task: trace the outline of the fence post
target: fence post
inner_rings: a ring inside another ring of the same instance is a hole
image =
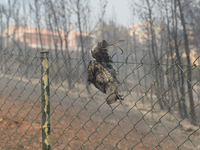
[[[41,94],[42,112],[42,149],[45,150],[49,150],[51,149],[50,142],[50,103],[49,99],[50,95],[49,84],[49,60],[48,56],[49,52],[47,51],[43,51],[45,52],[40,52],[41,66]]]

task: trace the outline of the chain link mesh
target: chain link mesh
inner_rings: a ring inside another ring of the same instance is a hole
[[[54,149],[122,149],[152,149],[156,150],[161,149],[176,149],[187,150],[200,149],[199,139],[200,140],[199,120],[200,80],[199,76],[200,70],[200,66],[195,64],[199,60],[199,56],[190,67],[176,63],[172,64],[164,64],[165,56],[161,57],[157,63],[145,63],[145,57],[138,63],[128,62],[128,56],[125,62],[114,62],[115,68],[118,72],[118,76],[120,81],[119,91],[124,97],[124,101],[119,101],[111,105],[106,104],[106,96],[95,88],[93,85],[88,85],[87,80],[87,69],[83,67],[85,62],[88,66],[90,59],[78,59],[72,56],[72,54],[65,58],[59,54],[56,56],[50,54],[49,60],[50,84],[50,105],[51,109],[50,113],[51,129],[51,148]],[[0,75],[0,149],[42,149],[42,135],[41,86],[40,57],[38,53],[34,54],[30,51],[23,55],[14,53],[14,50],[8,53],[6,50],[0,56],[1,71]],[[193,79],[190,83],[192,88],[188,90],[186,84],[188,81],[187,73],[192,72]],[[192,91],[194,98],[194,108],[190,108],[190,100],[188,95],[188,91]],[[181,87],[180,82],[183,78],[185,82],[184,88],[185,92],[181,94]],[[196,113],[195,117],[192,113],[193,109]],[[190,122],[195,119],[195,123]],[[186,112],[183,111],[186,107]]]

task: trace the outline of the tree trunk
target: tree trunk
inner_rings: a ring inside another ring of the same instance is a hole
[[[194,103],[192,89],[192,84],[191,86],[192,80],[192,72],[190,71],[192,67],[189,65],[191,65],[190,60],[190,53],[189,46],[188,37],[186,29],[184,16],[180,0],[178,0],[178,4],[181,18],[182,28],[183,26],[184,38],[185,49],[187,61],[187,82],[188,92],[190,103],[190,108],[192,119],[192,123],[194,124],[197,122],[195,121],[196,115],[194,107]]]
[[[149,0],[146,0],[148,7],[148,13],[150,28],[151,43],[151,47],[153,55],[154,62],[157,63],[158,59],[157,47],[156,43],[156,39],[154,30],[153,26],[154,27],[152,15],[152,11]],[[158,103],[159,103],[161,109],[164,109],[163,101],[163,97],[162,99],[160,95],[161,94],[160,91],[160,89],[162,90],[160,86],[160,82],[158,81],[156,81],[156,85],[158,89],[157,88],[155,93],[159,101]],[[159,65],[156,70],[155,68],[155,73],[154,75],[156,80],[157,80],[161,72],[159,68]]]

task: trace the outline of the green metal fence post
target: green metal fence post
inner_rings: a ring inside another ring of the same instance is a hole
[[[41,93],[42,111],[42,149],[45,150],[49,150],[51,149],[50,142],[50,103],[49,99],[50,95],[49,86],[49,60],[48,56],[49,52],[45,51],[46,52],[40,52],[41,60]]]

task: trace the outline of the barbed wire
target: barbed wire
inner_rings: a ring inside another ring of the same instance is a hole
[[[160,64],[159,59],[156,63],[144,62],[143,61],[148,54],[145,54],[142,58],[140,62],[128,62],[128,60],[129,56],[133,53],[129,53],[127,57],[123,60],[125,61],[113,61],[111,62],[118,64],[116,63],[123,64],[134,64],[138,65],[139,64],[144,65],[142,64],[147,65],[152,65],[169,66],[176,66],[174,65],[183,66],[200,67],[200,65],[195,65],[196,61],[200,60],[200,56],[199,56],[194,60],[192,64],[188,65],[189,64],[183,64],[177,63],[178,59],[179,59],[183,56],[181,54],[180,57],[175,60],[174,59],[174,63],[161,63]],[[58,56],[60,53],[60,51],[57,55],[57,56],[49,56],[49,58],[55,60],[55,59],[59,60],[60,59],[65,59],[63,60],[67,59],[80,61],[80,60],[89,62],[90,61],[96,61],[93,59],[89,59],[82,57],[84,58],[71,57],[71,56],[74,52],[73,50],[69,55],[68,57],[60,56]],[[42,57],[38,56],[35,56],[27,54],[29,53],[25,54],[17,54],[13,53],[14,49],[13,49],[11,53],[7,53],[4,51],[5,52],[1,55],[6,55],[18,57],[28,57],[40,59]],[[163,58],[166,54],[164,54],[159,58]],[[86,52],[82,55],[85,55],[89,52]],[[117,54],[115,52],[112,57]],[[28,50],[31,51],[31,50],[32,49]],[[47,51],[49,51],[48,49]]]

